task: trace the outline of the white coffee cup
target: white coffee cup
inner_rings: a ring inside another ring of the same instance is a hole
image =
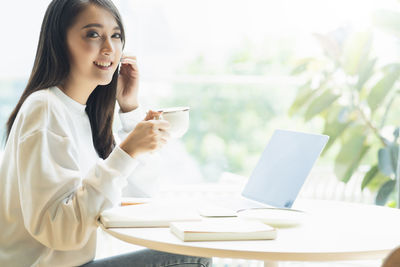
[[[160,118],[161,119],[167,120],[170,124],[171,128],[169,130],[170,133],[172,138],[179,138],[183,136],[187,131],[189,127],[189,112],[190,108],[188,107],[172,107],[170,108],[165,108],[157,110],[163,112]]]

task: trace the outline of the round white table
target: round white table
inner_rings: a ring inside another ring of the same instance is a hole
[[[183,242],[170,232],[169,228],[115,228],[103,229],[109,234],[123,241],[153,249],[166,252],[207,257],[238,258],[264,261],[266,266],[278,266],[279,261],[332,261],[382,259],[386,257],[391,250],[400,245],[400,210],[378,206],[329,201],[303,200],[297,200],[294,208],[306,211],[308,215],[306,221],[300,226],[289,228],[278,228],[277,240],[244,241]]]

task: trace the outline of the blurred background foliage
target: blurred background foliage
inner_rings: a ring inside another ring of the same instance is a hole
[[[398,79],[400,68],[399,38],[400,34],[400,14],[395,10],[377,10],[379,5],[390,1],[339,1],[328,4],[317,1],[250,1],[240,1],[233,3],[229,1],[192,1],[180,1],[162,2],[124,0],[120,2],[129,34],[132,38],[126,47],[139,55],[142,74],[141,92],[147,106],[190,106],[191,130],[181,139],[189,155],[195,159],[205,181],[217,181],[225,170],[249,177],[274,128],[281,128],[327,133],[331,138],[322,158],[316,163],[331,167],[340,181],[347,182],[357,173],[364,172],[365,178],[359,190],[373,190],[377,192],[376,203],[395,205],[395,183],[398,170],[397,164],[399,114]],[[0,79],[0,124],[4,125],[23,90],[29,74],[28,66],[33,63],[34,44],[18,41],[22,53],[18,61],[13,58],[8,62],[18,62],[13,68],[22,76],[11,77],[6,73]],[[363,23],[369,20],[368,10],[373,10],[372,25]],[[40,18],[32,17],[38,24],[33,28],[39,30]],[[309,37],[311,30],[316,32],[311,43]],[[43,13],[48,1],[42,1]],[[0,132],[3,137],[6,129],[2,127]],[[24,62],[28,55],[33,56]]]
[[[189,105],[191,109],[190,119],[192,124],[190,130],[184,138],[184,141],[189,153],[197,159],[202,168],[203,175],[211,180],[217,180],[221,172],[225,170],[240,174],[246,174],[262,150],[259,143],[264,143],[267,137],[268,122],[277,115],[277,111],[272,105],[273,100],[270,95],[266,95],[264,86],[257,86],[235,85],[203,84],[195,85],[182,83],[174,85],[174,90],[181,92],[176,98],[170,100],[164,106],[179,105]]]
[[[286,77],[290,72],[290,63],[294,60],[289,40],[270,40],[256,44],[247,40],[229,56],[225,62],[209,64],[202,54],[177,71],[180,75],[199,76],[206,77],[200,82],[180,81],[172,83],[170,97],[159,100],[159,106],[190,106],[190,130],[182,139],[188,151],[198,162],[202,173],[207,181],[217,181],[223,171],[228,171],[242,175],[248,176],[255,165],[267,141],[276,121],[285,120],[286,111],[295,92],[295,85],[280,81],[275,86],[273,82],[260,80],[259,77],[268,76],[271,72]],[[221,78],[207,81],[208,75]],[[234,80],[239,77],[243,76],[243,80]],[[270,49],[264,49],[267,43]]]
[[[374,28],[361,30],[355,30],[350,27],[343,27],[326,34],[314,34],[315,38],[325,53],[319,57],[305,58],[299,61],[291,74],[305,77],[305,82],[299,89],[296,97],[289,110],[290,115],[300,114],[306,122],[318,117],[323,119],[324,123],[323,133],[329,135],[330,139],[324,152],[325,154],[335,143],[340,145],[334,161],[334,170],[337,177],[344,182],[348,182],[361,165],[369,166],[360,189],[368,188],[377,191],[376,204],[395,206],[397,199],[396,181],[398,181],[399,125],[400,111],[398,107],[400,103],[399,95],[400,91],[399,85],[400,63],[399,58],[393,57],[390,62],[383,62],[374,51],[374,38],[380,30],[400,38],[400,13],[386,10],[378,10],[373,14]]]

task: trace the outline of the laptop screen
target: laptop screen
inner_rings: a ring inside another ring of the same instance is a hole
[[[327,142],[329,137],[325,135],[313,134],[283,130],[275,130],[272,136],[247,183],[242,193],[242,196],[272,206],[282,208],[290,208],[294,202],[300,190],[312,168]]]

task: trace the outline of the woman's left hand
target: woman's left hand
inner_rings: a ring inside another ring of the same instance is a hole
[[[120,74],[119,72],[117,91],[117,100],[122,112],[128,112],[133,110],[138,107],[138,99],[139,79],[139,75],[136,57],[134,56],[129,56],[123,55],[121,59]]]

